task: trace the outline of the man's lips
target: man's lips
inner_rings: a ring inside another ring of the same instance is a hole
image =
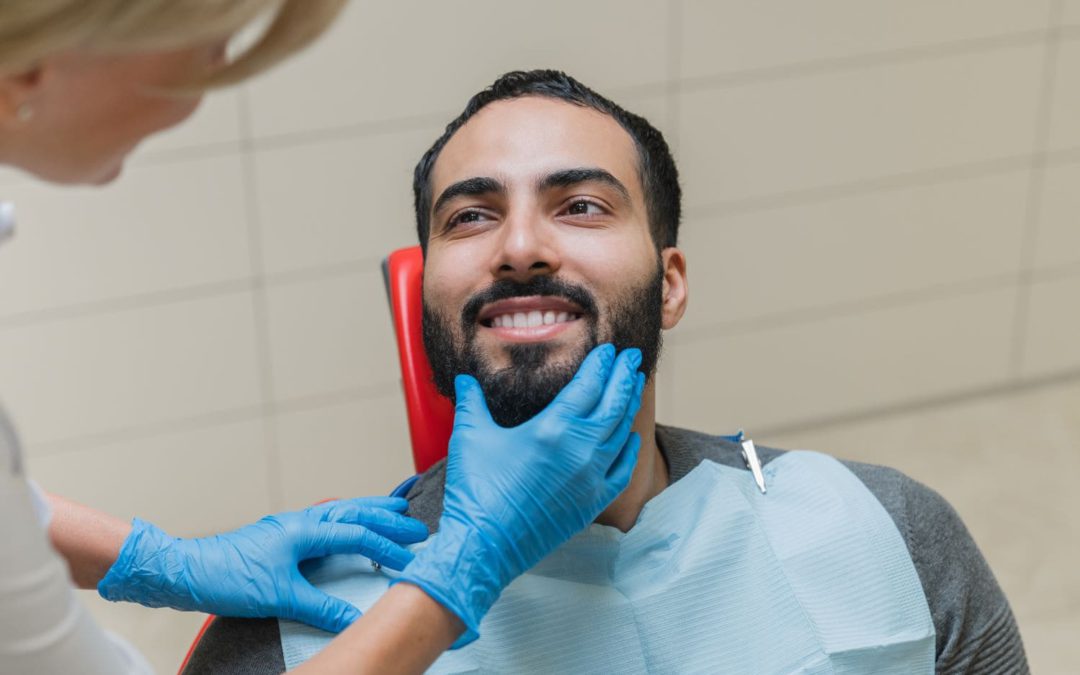
[[[584,311],[577,305],[563,298],[552,296],[529,296],[507,299],[493,303],[485,307],[478,316],[478,321],[482,327],[491,329],[502,339],[513,342],[531,342],[551,339],[580,320]]]
[[[555,324],[580,319],[584,312],[578,305],[563,298],[555,296],[526,296],[506,299],[489,304],[482,309],[478,316],[478,322],[485,327],[508,327],[521,328]]]

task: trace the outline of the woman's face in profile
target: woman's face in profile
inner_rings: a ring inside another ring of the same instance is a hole
[[[0,161],[19,167],[51,182],[70,184],[105,184],[119,176],[125,159],[140,142],[151,134],[174,126],[191,115],[201,101],[201,94],[169,92],[166,88],[193,80],[223,61],[225,41],[172,51],[106,54],[75,50],[49,58],[32,71],[5,77],[5,86],[23,86],[23,100],[32,112],[27,118],[6,120],[0,132]]]

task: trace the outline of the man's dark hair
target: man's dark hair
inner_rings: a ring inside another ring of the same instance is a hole
[[[442,135],[423,156],[415,168],[413,186],[418,238],[425,255],[428,241],[432,201],[431,172],[442,150],[453,135],[479,111],[493,102],[528,96],[547,97],[594,109],[615,119],[632,136],[638,151],[638,171],[642,186],[652,238],[658,250],[676,245],[681,212],[681,190],[674,160],[663,135],[644,118],[629,112],[561,71],[551,70],[512,71],[500,77],[490,86],[471,98],[462,113],[448,125]]]

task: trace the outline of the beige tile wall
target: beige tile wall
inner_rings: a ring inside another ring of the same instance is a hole
[[[1039,204],[1040,218],[1037,232],[1034,265],[1036,269],[1046,270],[1080,266],[1080,223],[1077,219],[1077,214],[1080,210],[1080,192],[1076,188],[1080,183],[1080,165],[1073,164],[1047,168],[1042,178],[1042,192]]]
[[[800,429],[796,432],[763,435],[761,440],[778,446],[826,450],[842,458],[893,465],[948,497],[992,565],[997,580],[1009,599],[1020,627],[1033,673],[1073,674],[1080,657],[1080,577],[1075,571],[1080,555],[1080,522],[1074,517],[1080,505],[1074,486],[1080,471],[1080,385],[1075,382],[880,415],[872,419]]]
[[[1080,150],[1080,0],[823,0],[813,3],[769,3],[746,0],[615,0],[484,3],[353,3],[328,36],[299,58],[243,87],[212,95],[192,121],[144,145],[119,182],[103,190],[44,188],[9,170],[0,171],[2,195],[18,203],[21,231],[0,254],[0,391],[24,433],[32,471],[45,485],[125,517],[138,514],[185,536],[233,527],[272,509],[299,507],[324,496],[386,492],[410,470],[379,259],[394,247],[413,244],[410,178],[415,160],[469,95],[507,69],[546,66],[562,67],[656,123],[674,142],[687,193],[683,243],[690,253],[691,310],[669,339],[660,382],[661,419],[719,433],[739,426],[792,443],[829,423],[819,448],[845,453],[844,430],[873,441],[860,418],[901,420],[875,429],[891,436],[923,418],[897,412],[922,407],[947,420],[945,401],[1080,373],[1080,229],[1076,221]],[[134,637],[164,673],[175,667],[196,617],[97,604],[93,611]],[[1027,636],[1049,669],[1078,609],[1075,603],[1037,617],[1042,634]],[[970,479],[990,491],[1013,470],[998,445],[967,442],[980,463],[1001,468]],[[975,499],[963,511],[981,541],[997,541],[1025,523],[1022,515],[995,530]],[[1014,400],[1030,409],[1042,400],[1004,396],[997,415],[958,416],[957,426],[1008,425]],[[895,442],[867,458],[919,471]],[[995,544],[990,561],[1020,577],[1025,566]],[[936,486],[958,504],[972,494],[942,481]]]

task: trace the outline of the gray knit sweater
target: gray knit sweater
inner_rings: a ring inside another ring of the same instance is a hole
[[[843,462],[879,500],[895,522],[906,543],[925,592],[936,629],[936,669],[938,673],[1023,674],[1028,672],[1023,646],[1011,609],[987,564],[956,512],[939,494],[895,470],[863,463]],[[277,620],[219,619],[209,628],[192,655],[184,674],[225,673],[278,673],[285,671]],[[705,459],[742,469],[741,447],[720,437],[658,425],[655,437],[668,465],[671,483],[679,480]],[[441,462],[427,471],[409,492],[409,514],[436,530],[443,502],[444,466]],[[764,465],[785,451],[761,447],[757,449]]]

